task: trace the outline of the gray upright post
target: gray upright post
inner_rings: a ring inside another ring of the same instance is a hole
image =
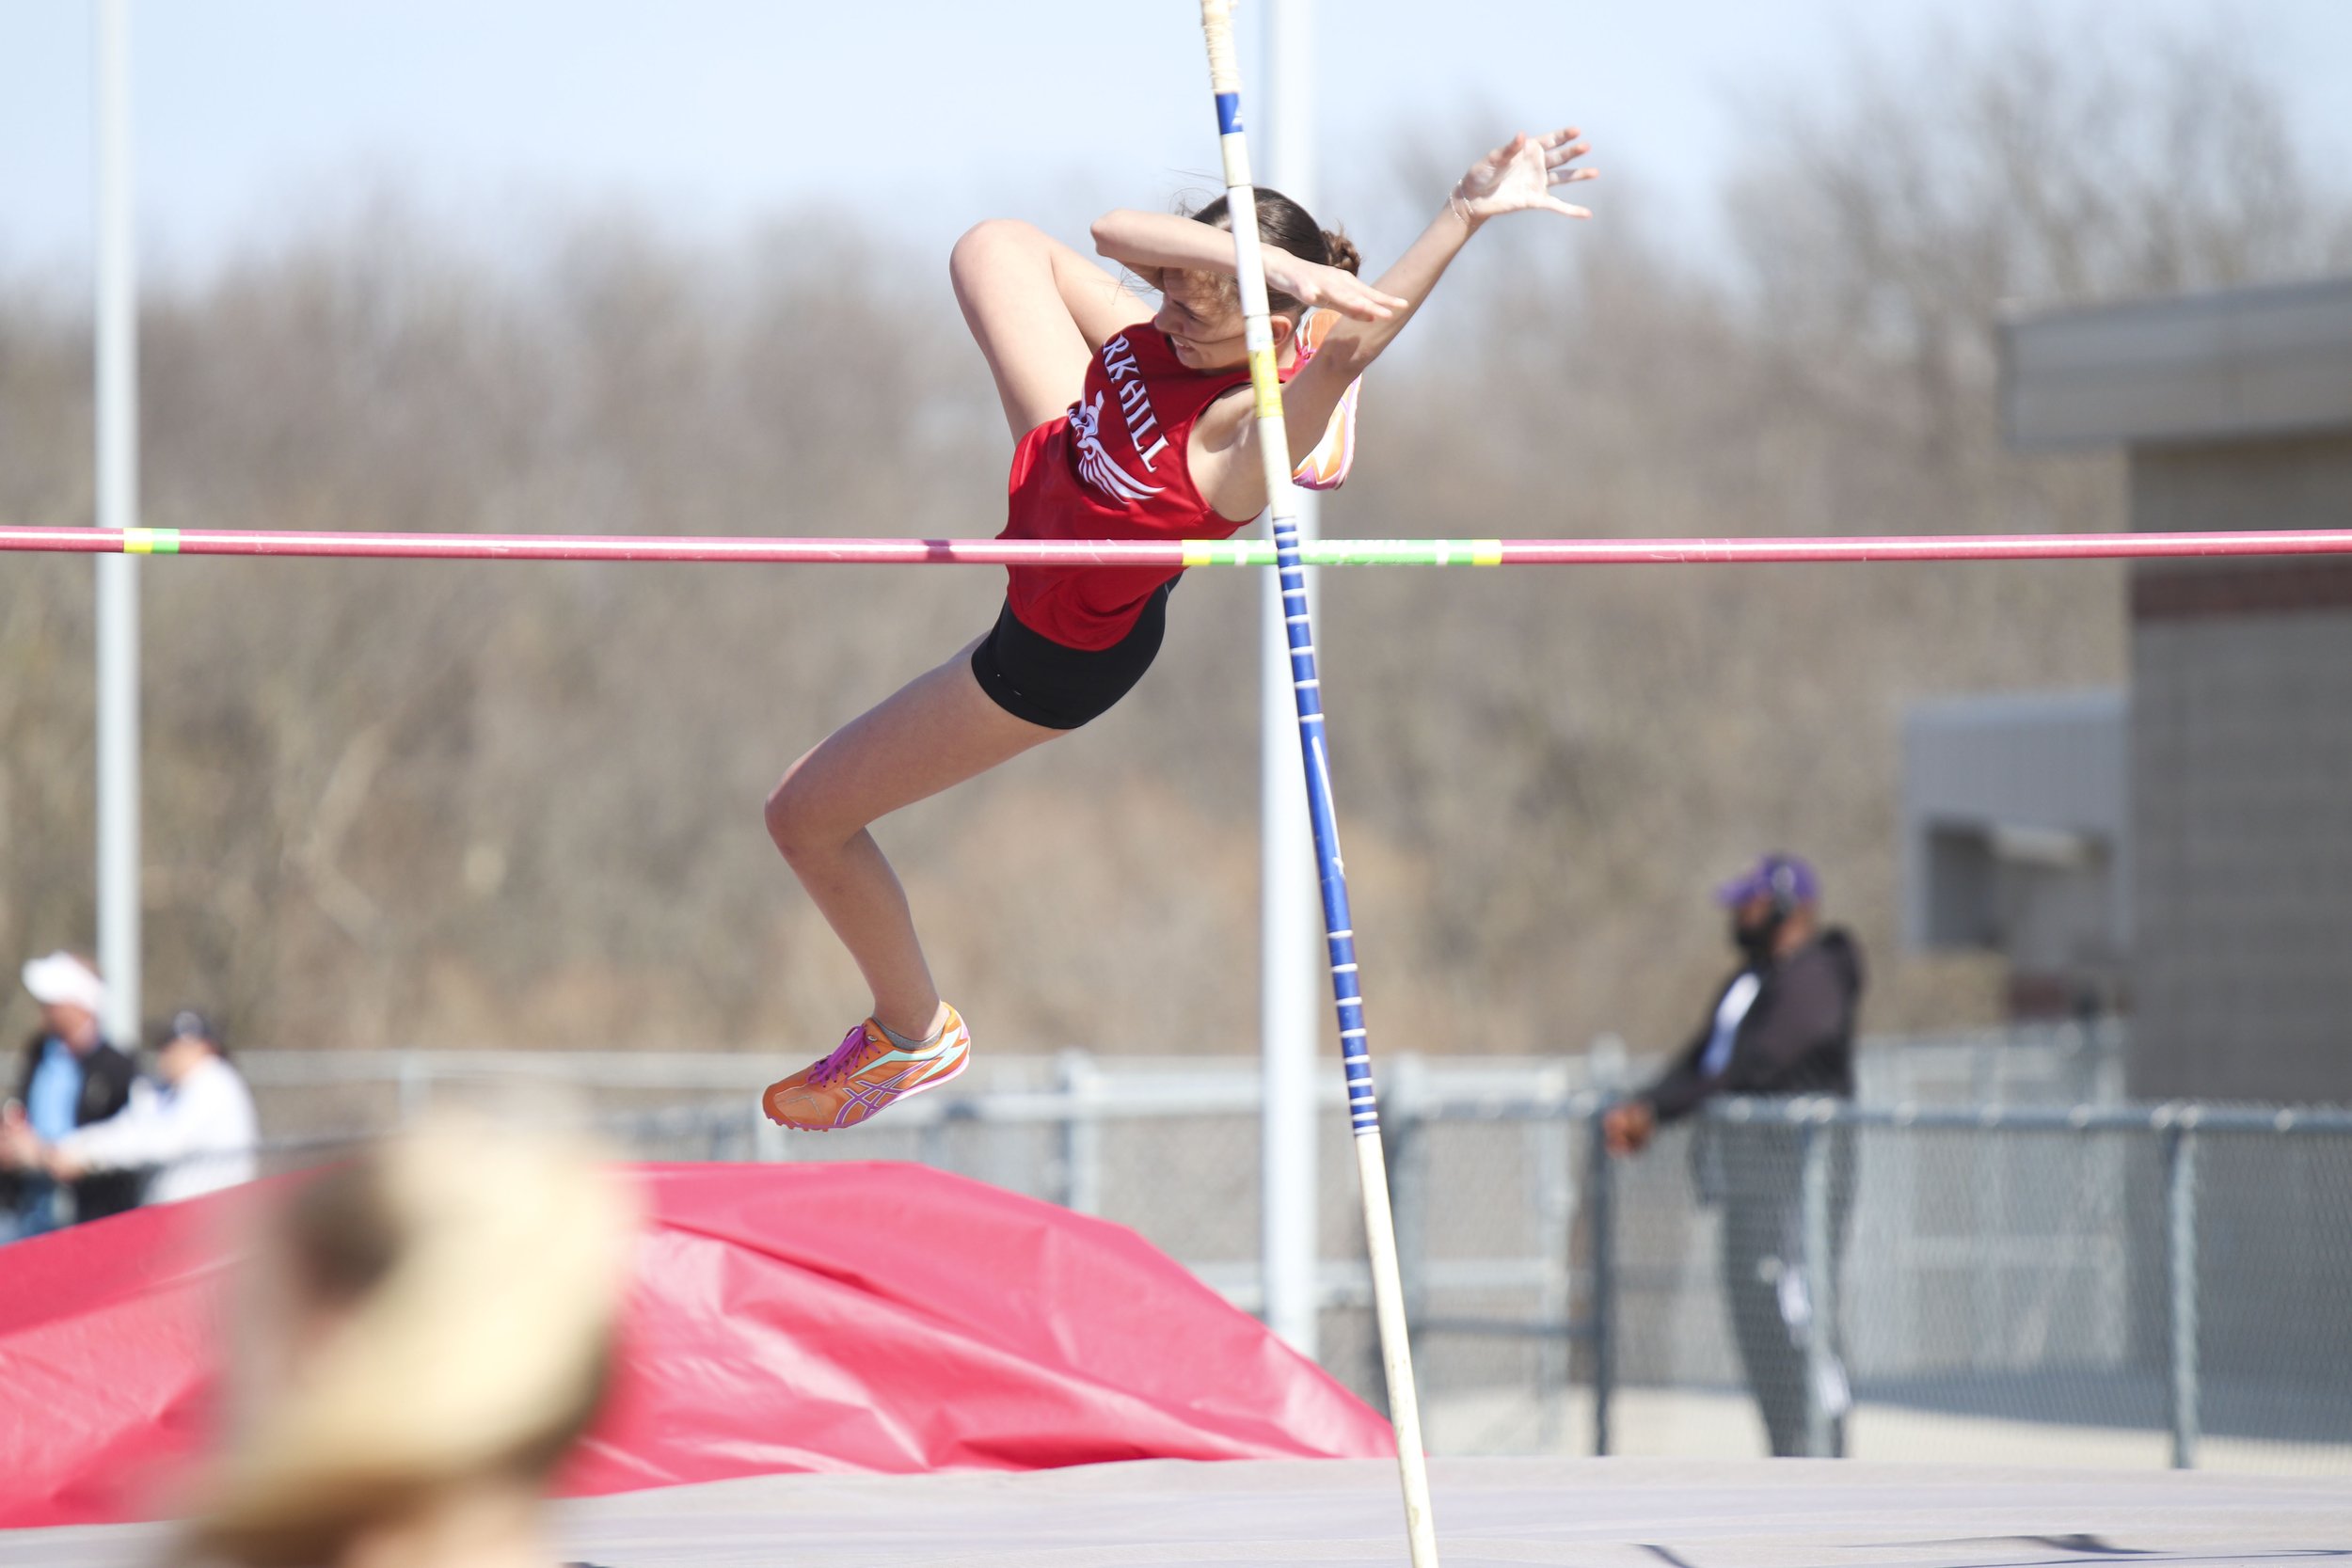
[[[1260,1021],[1263,1083],[1260,1253],[1264,1322],[1288,1343],[1309,1358],[1316,1354],[1318,1317],[1318,1104],[1316,1070],[1322,963],[1319,894],[1299,746],[1284,586],[1278,573],[1262,573]],[[1294,199],[1312,210],[1314,180],[1311,0],[1274,0],[1264,17],[1272,92],[1268,151],[1272,177]],[[1318,537],[1318,498],[1301,490],[1294,499],[1300,540]],[[1311,593],[1314,573],[1302,574]]]
[[[136,1041],[142,1023],[138,557],[119,552],[98,556],[95,567],[98,959],[108,987],[102,1025],[108,1037],[126,1046]],[[104,529],[128,530],[138,527],[136,294],[129,79],[129,15],[126,0],[102,0],[96,10],[97,98],[96,437],[96,522]]]
[[[2169,1267],[2171,1465],[2179,1469],[2193,1468],[2200,1433],[2200,1377],[2198,1341],[2196,1163],[2197,1140],[2186,1122],[2170,1127],[2166,1135],[2168,1246]]]
[[[1830,1169],[1831,1132],[1820,1120],[1807,1118],[1801,1131],[1802,1269],[1808,1311],[1804,1342],[1804,1368],[1807,1454],[1826,1458],[1832,1454],[1831,1416],[1821,1397],[1828,1379],[1829,1326],[1832,1310]]]
[[[1203,32],[1214,94],[1255,407],[1255,430],[1278,566],[1280,572],[1311,835],[1316,849],[1329,965],[1358,1169],[1375,1311],[1396,1446],[1409,1555],[1413,1568],[1436,1568],[1438,1558],[1385,1164],[1356,940],[1330,784],[1328,739],[1296,518],[1290,443],[1283,419],[1277,355],[1242,113],[1238,59],[1232,29],[1232,0],[1201,0]]]

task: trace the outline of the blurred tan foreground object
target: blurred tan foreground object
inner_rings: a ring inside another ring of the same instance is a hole
[[[569,1138],[453,1117],[384,1144],[298,1189],[271,1218],[240,1303],[229,1448],[182,1546],[180,1560],[268,1568],[543,1568],[555,1560],[541,1530],[542,1499],[548,1475],[594,1418],[607,1384],[636,1210],[624,1179]]]

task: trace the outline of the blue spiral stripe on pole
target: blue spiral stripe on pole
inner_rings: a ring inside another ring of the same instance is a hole
[[[1285,608],[1295,705],[1301,725],[1307,794],[1326,922],[1327,949],[1340,1029],[1352,1132],[1359,1136],[1378,1131],[1378,1118],[1360,991],[1351,911],[1330,787],[1324,718],[1320,705],[1319,681],[1296,528],[1288,518],[1276,517],[1275,541]]]

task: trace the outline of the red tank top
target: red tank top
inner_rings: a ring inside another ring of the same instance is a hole
[[[1141,322],[1109,340],[1090,361],[1079,399],[1065,415],[1030,430],[1016,445],[1009,480],[1009,519],[1000,539],[1222,539],[1247,526],[1219,516],[1191,480],[1187,459],[1189,435],[1201,413],[1222,393],[1248,383],[1247,366],[1202,373],[1184,367],[1163,333]],[[1127,636],[1153,591],[1180,575],[1182,568],[1009,566],[1009,606],[1023,626],[1064,646],[1087,650],[1107,649]]]

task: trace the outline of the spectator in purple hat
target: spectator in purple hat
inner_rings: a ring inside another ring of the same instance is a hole
[[[1716,890],[1741,960],[1717,990],[1700,1026],[1655,1083],[1606,1113],[1603,1129],[1611,1153],[1628,1157],[1645,1148],[1658,1127],[1687,1116],[1716,1095],[1853,1097],[1852,1044],[1864,975],[1859,949],[1847,931],[1820,924],[1820,879],[1804,859],[1775,852]],[[1741,1355],[1775,1455],[1807,1454],[1810,1402],[1819,1399],[1832,1416],[1831,1450],[1843,1452],[1842,1416],[1851,1400],[1836,1350],[1835,1287],[1853,1190],[1852,1146],[1843,1128],[1831,1130],[1831,1301],[1818,1306],[1807,1298],[1802,1246],[1801,1156],[1795,1130],[1782,1126],[1701,1126],[1691,1151],[1702,1198],[1724,1206],[1722,1272]],[[1829,1346],[1817,1386],[1807,1389],[1808,1346],[1818,1331]]]

